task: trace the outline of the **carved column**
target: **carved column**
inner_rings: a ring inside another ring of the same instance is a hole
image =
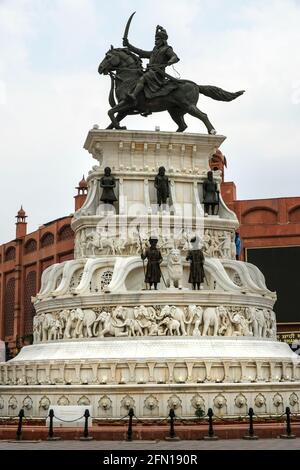
[[[149,382],[154,382],[154,370],[156,363],[157,362],[148,362],[147,365],[148,365],[149,373]]]
[[[194,382],[193,377],[193,369],[194,363],[192,362],[186,362],[187,372],[187,382],[190,382],[188,383]]]
[[[167,363],[168,368],[168,372],[169,376],[168,382],[171,383],[174,381],[174,370],[175,364],[173,363]]]

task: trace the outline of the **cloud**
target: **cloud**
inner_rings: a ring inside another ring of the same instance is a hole
[[[14,217],[22,202],[29,216],[29,230],[35,230],[39,224],[73,212],[74,187],[93,164],[91,157],[82,148],[88,130],[97,122],[102,128],[107,126],[109,78],[97,75],[97,67],[110,43],[120,47],[125,24],[131,12],[137,10],[130,32],[130,40],[139,47],[152,48],[155,24],[161,24],[168,30],[170,43],[181,59],[175,67],[183,78],[189,78],[201,84],[217,85],[229,90],[246,89],[245,95],[230,103],[219,103],[202,96],[199,100],[199,107],[208,114],[219,133],[225,134],[227,138],[222,148],[229,162],[226,178],[236,181],[239,198],[253,198],[297,195],[300,164],[299,112],[300,108],[300,57],[296,49],[300,42],[300,2],[289,0],[258,1],[212,0],[118,1],[105,3],[94,0],[6,0],[0,2],[0,152],[2,163],[2,194],[9,195],[1,207],[2,228],[0,236],[2,242],[14,238]],[[166,113],[152,115],[148,119],[129,117],[124,121],[128,128],[153,130],[158,124],[162,130],[175,130],[176,126]],[[193,117],[187,117],[190,132],[205,132],[204,125]],[[292,177],[288,176],[292,167]]]

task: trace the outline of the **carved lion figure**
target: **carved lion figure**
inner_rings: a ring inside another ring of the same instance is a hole
[[[178,289],[182,289],[182,284],[183,270],[181,254],[179,249],[173,248],[172,248],[169,253],[169,254],[167,258],[167,264],[169,280],[169,287],[177,287]]]

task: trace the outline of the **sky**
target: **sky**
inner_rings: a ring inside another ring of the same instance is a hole
[[[300,0],[115,0],[110,2],[99,0],[0,0],[0,147],[1,169],[0,244],[15,238],[15,215],[22,204],[28,216],[28,232],[33,231],[46,222],[73,213],[75,189],[83,174],[87,174],[96,161],[82,148],[88,131],[96,124],[103,129],[109,124],[107,113],[110,78],[97,74],[97,68],[111,44],[121,48],[125,24],[131,13],[136,11],[129,34],[130,42],[138,47],[150,50],[154,44],[155,26],[160,23],[168,32],[169,41],[180,59],[175,68],[182,78],[187,78],[203,85],[215,85],[231,91],[246,89],[246,94],[231,103],[221,103],[200,95],[198,107],[207,114],[219,134],[228,136],[221,148],[228,162],[225,180],[236,182],[238,199],[300,196],[299,180],[300,172],[300,27]],[[175,131],[177,127],[166,113],[157,113],[147,118],[129,117],[123,120],[128,129],[141,129],[154,130],[159,125],[161,130]],[[206,133],[204,125],[195,118],[187,117],[188,131]],[[169,73],[177,75],[170,67]]]

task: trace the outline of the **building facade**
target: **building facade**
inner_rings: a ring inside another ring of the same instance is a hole
[[[49,265],[73,259],[74,245],[74,234],[70,226],[72,215],[60,218],[44,224],[32,233],[27,233],[27,217],[22,207],[16,217],[16,238],[0,246],[0,339],[5,341],[10,356],[15,355],[22,346],[32,341],[32,336],[34,308],[30,299],[40,290],[41,277],[42,273]],[[81,207],[85,199],[87,191],[87,187],[84,177],[79,184],[75,198],[75,210]]]

